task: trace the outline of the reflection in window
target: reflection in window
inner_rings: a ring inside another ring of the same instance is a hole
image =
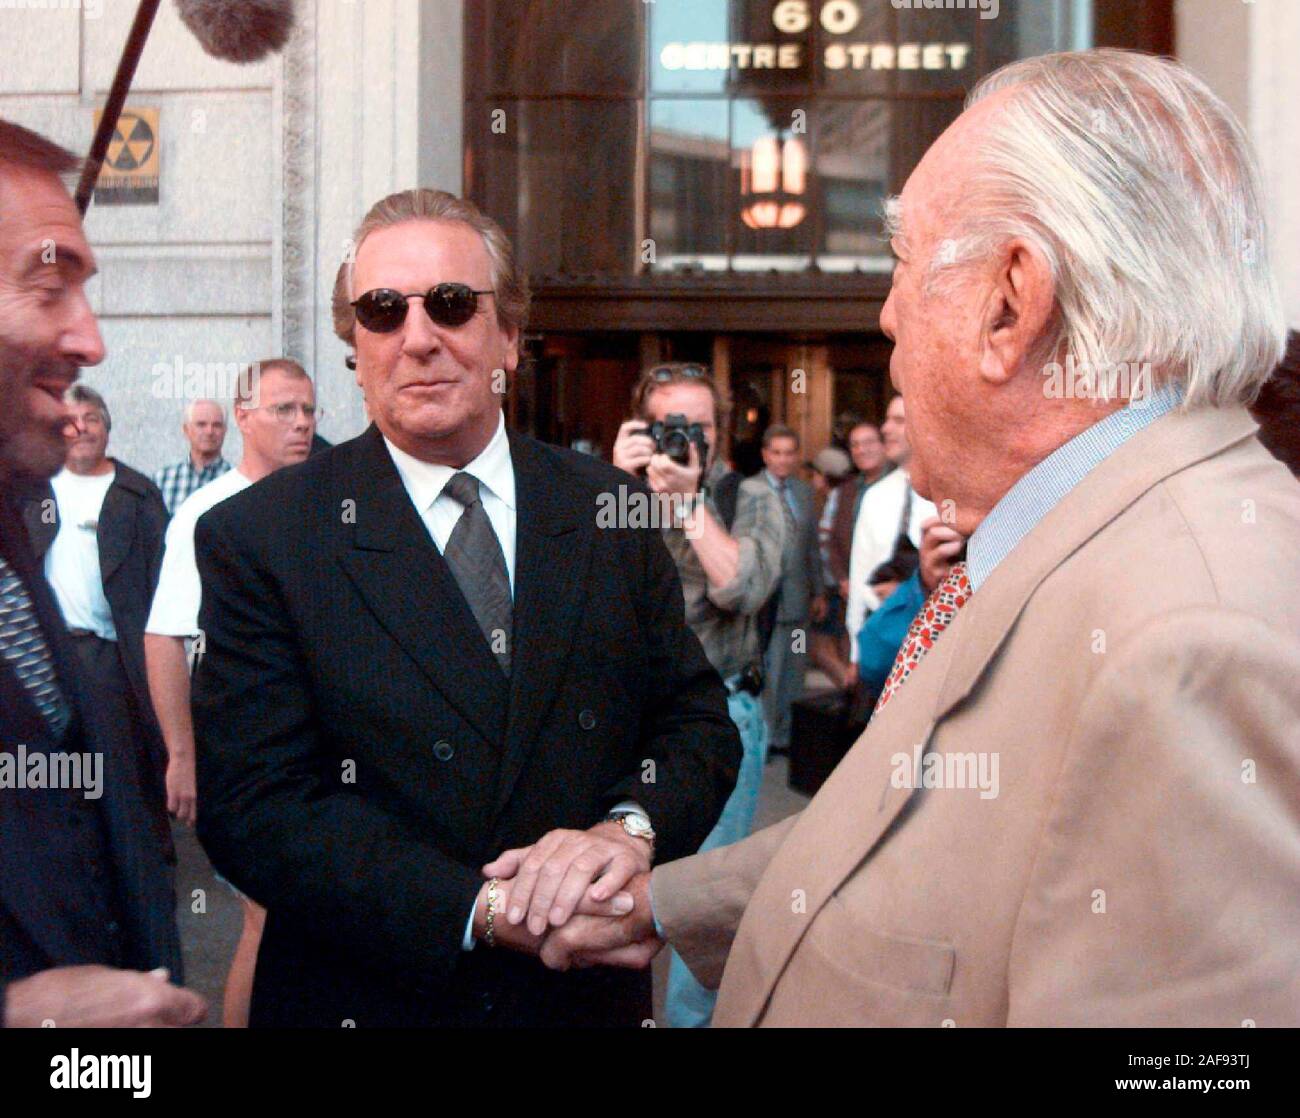
[[[888,270],[890,260],[882,229],[883,202],[889,191],[889,105],[881,101],[835,101],[819,104],[816,117],[817,158],[816,170],[821,192],[822,226],[818,263],[824,270]]]
[[[737,187],[735,211],[729,216],[735,230],[735,247],[732,266],[738,269],[803,269],[810,263],[811,225],[808,219],[808,160],[807,109],[797,104],[776,99],[738,99],[733,102],[731,141],[733,170]]]
[[[724,100],[653,100],[650,107],[649,230],[657,248],[653,269],[670,270],[686,265],[714,268],[726,267],[726,225],[719,217],[726,211],[728,192],[728,103]]]

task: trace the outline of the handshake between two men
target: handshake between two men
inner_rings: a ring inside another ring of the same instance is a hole
[[[605,821],[585,831],[559,829],[549,832],[531,846],[507,850],[482,869],[488,879],[479,894],[473,920],[474,940],[537,956],[550,969],[561,971],[592,966],[646,967],[665,943],[656,933],[650,902],[649,876],[653,855],[653,839],[632,836],[616,821]]]

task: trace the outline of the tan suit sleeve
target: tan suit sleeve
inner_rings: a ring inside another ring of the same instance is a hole
[[[1300,644],[1258,618],[1224,609],[1198,606],[1164,618],[1107,655],[1109,661],[1082,702],[1014,934],[1010,959],[1008,1024],[1024,1026],[1300,1026],[1300,657]]]
[[[718,989],[734,935],[750,899],[769,862],[798,818],[798,813],[742,841],[659,866],[652,873],[650,885],[653,911],[667,938],[699,982],[707,988]]]

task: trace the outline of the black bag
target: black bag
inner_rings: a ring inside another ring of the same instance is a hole
[[[736,516],[739,488],[744,479],[738,471],[728,471],[712,489],[711,494],[725,528],[730,532]],[[758,630],[760,658],[764,658],[775,629],[781,584],[779,578],[772,592],[756,614]]]
[[[791,788],[809,796],[814,796],[865,728],[865,723],[853,720],[850,696],[842,691],[797,700],[792,704],[788,783]]]

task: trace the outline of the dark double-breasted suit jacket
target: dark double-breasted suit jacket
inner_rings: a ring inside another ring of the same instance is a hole
[[[648,976],[600,968],[559,974],[508,950],[461,947],[486,860],[560,827],[586,829],[624,798],[638,801],[653,818],[660,860],[687,855],[708,835],[734,783],[741,752],[720,681],[684,621],[680,582],[657,529],[611,525],[609,495],[643,491],[635,479],[595,460],[512,434],[510,446],[518,491],[512,675],[504,676],[405,489],[377,429],[270,477],[203,516],[196,532],[206,653],[194,679],[201,838],[218,869],[268,910],[251,1011],[254,1025],[637,1025],[650,1013]]]

